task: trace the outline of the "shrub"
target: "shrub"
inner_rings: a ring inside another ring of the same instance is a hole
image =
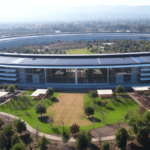
[[[123,88],[121,85],[118,85],[116,88],[116,92],[120,94],[121,93],[125,92],[124,86]]]
[[[149,119],[147,120],[150,121],[150,112],[146,111],[145,111],[143,115],[143,118]]]
[[[123,149],[127,148],[126,147],[128,136],[128,134],[125,128],[124,127],[120,127],[116,133],[115,135],[116,143],[117,147]]]
[[[108,142],[106,140],[102,145],[102,150],[110,150],[110,146]]]
[[[35,108],[36,113],[40,113],[42,117],[42,113],[46,113],[46,106],[44,104],[38,103]]]
[[[93,115],[94,113],[94,109],[92,107],[88,106],[86,106],[84,110],[85,114],[89,117],[89,115]]]
[[[10,138],[13,134],[12,125],[13,124],[10,123],[6,124],[6,125],[3,130],[4,134],[10,139]]]
[[[0,117],[0,130],[1,128],[4,123]]]
[[[89,96],[93,98],[93,99],[98,97],[98,95],[97,91],[90,91]]]
[[[90,132],[88,132],[82,131],[82,132],[77,134],[76,143],[75,144],[77,149],[82,150],[84,150],[88,148],[88,147],[91,143],[92,136],[91,136]]]
[[[62,132],[61,136],[63,143],[67,143],[69,141],[70,137],[69,133],[67,133],[63,128],[63,132]]]
[[[76,125],[78,124],[73,124],[70,128],[70,132],[73,134],[75,134],[79,132],[80,130],[80,126]]]
[[[53,102],[55,102],[56,98],[55,97],[51,97],[50,100]]]
[[[39,150],[46,150],[47,148],[47,146],[46,146],[49,142],[47,138],[44,136],[42,136],[38,141]]]
[[[15,89],[14,85],[10,84],[7,89],[8,89],[8,92],[12,93],[16,90]]]
[[[18,89],[19,85],[18,87],[18,84],[16,84],[14,85],[15,89]]]
[[[5,90],[9,87],[8,86],[7,84],[4,84],[3,87]]]
[[[15,122],[14,123],[18,133],[20,133],[20,134],[24,131],[26,131],[26,125],[24,121],[21,121],[21,119],[17,119],[13,121]]]
[[[12,150],[26,150],[25,146],[21,141],[20,143],[16,143],[11,149]]]
[[[2,148],[6,147],[7,143],[8,143],[8,139],[2,130],[1,132],[0,130],[0,149],[4,149]]]
[[[106,106],[105,108],[109,110],[112,110],[113,112],[114,108],[110,106]]]
[[[11,136],[11,146],[14,146],[16,144],[21,142],[21,141],[18,135],[17,134],[16,132],[15,134]]]
[[[49,97],[53,96],[54,91],[53,88],[51,88],[49,87],[46,92],[47,96],[51,96]]]

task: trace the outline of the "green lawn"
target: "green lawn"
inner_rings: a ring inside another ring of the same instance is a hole
[[[20,100],[14,100],[10,101],[2,106],[0,106],[0,111],[15,115],[26,121],[31,127],[35,128],[37,121],[40,128],[40,131],[44,133],[51,134],[55,133],[56,134],[61,132],[62,131],[62,127],[60,127],[54,126],[54,128],[50,128],[50,124],[46,122],[43,121],[43,122],[38,119],[38,114],[35,113],[35,107],[37,103],[43,103],[45,104],[47,108],[54,104],[53,103],[52,101],[48,99],[37,101],[33,100],[31,96],[26,96],[29,98],[28,109],[28,115],[26,115],[25,110],[20,110],[22,109],[17,110],[17,108],[21,108],[21,106],[24,107],[24,105],[22,101]],[[107,112],[106,119],[106,123],[104,123],[102,122],[102,118],[100,114],[101,110],[102,107],[96,105],[96,109],[95,112],[94,117],[100,120],[100,122],[95,123],[95,125],[94,127],[96,128],[104,126],[108,124],[112,124],[117,123],[118,120],[121,119],[123,120],[124,119],[124,115],[126,114],[128,110],[133,110],[133,111],[135,114],[138,107],[138,105],[133,99],[129,98],[128,98],[127,102],[123,99],[125,98],[119,98],[120,102],[116,101],[118,100],[114,100],[113,99],[114,103],[109,99],[107,99],[108,103],[107,105],[115,109],[113,110],[109,110],[104,107],[103,107]],[[87,103],[88,104],[93,107],[94,107],[94,103],[91,98],[88,97],[88,94],[85,94],[84,99],[84,105],[85,107]],[[82,130],[92,129],[93,127],[93,125],[88,125],[90,126],[86,126],[79,128]],[[100,98],[96,98],[95,100],[100,102],[105,101]],[[56,96],[60,93],[56,92],[54,93],[54,97],[58,97]],[[69,127],[65,127],[67,130],[69,133]],[[28,93],[28,92],[29,91],[25,92]],[[15,113],[18,112],[18,114]]]
[[[90,51],[86,49],[88,48],[84,48],[80,49],[73,49],[65,50],[67,54],[96,54],[94,51],[93,53]]]
[[[125,98],[127,99],[127,103],[126,100],[123,98],[121,97],[117,99],[121,101],[120,102],[114,99],[113,100],[113,104],[111,100],[112,99],[107,99],[95,98],[96,102],[101,102],[105,100],[109,101],[107,102],[109,103],[105,106],[109,106],[113,108],[115,110],[109,110],[104,107],[103,106],[104,112],[104,113],[106,116],[105,122],[107,123],[103,123],[102,116],[100,114],[101,110],[102,111],[100,106],[96,105],[96,109],[94,113],[94,117],[99,119],[101,121],[96,123],[95,123],[94,127],[96,128],[104,126],[107,124],[113,124],[117,123],[118,120],[122,119],[122,123],[124,120],[124,115],[128,112],[126,111],[131,110],[135,113],[138,108],[138,104],[131,98]],[[91,98],[88,97],[88,95],[87,93],[84,97],[84,107],[88,104],[93,107],[94,107],[94,103]],[[93,125],[89,125],[91,126],[81,127],[82,130],[85,130],[93,128]],[[124,95],[127,95],[125,92]]]
[[[27,95],[31,95],[34,91],[25,91],[26,96]]]

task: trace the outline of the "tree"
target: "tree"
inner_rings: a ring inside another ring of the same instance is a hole
[[[10,84],[8,87],[8,92],[12,93],[16,90],[15,89],[14,85]]]
[[[35,132],[37,142],[38,140],[39,130],[39,126],[37,122],[36,124],[36,128],[35,126],[36,134]]]
[[[17,130],[17,132],[21,134],[23,131],[26,131],[26,125],[24,121],[21,121],[21,119],[15,119],[14,122],[14,124]]]
[[[39,150],[46,150],[47,148],[47,146],[46,146],[49,142],[47,138],[44,136],[42,136],[38,141]]]
[[[3,131],[0,131],[0,149],[3,149],[5,146],[6,148],[6,146],[8,143],[8,139],[6,135],[5,135]]]
[[[26,150],[25,146],[21,141],[20,143],[16,143],[11,149],[12,150]]]
[[[19,85],[18,87],[18,84],[16,84],[14,85],[15,89],[18,89]]]
[[[31,87],[29,87],[30,95],[33,90]]]
[[[10,123],[6,124],[6,125],[3,130],[4,134],[6,135],[9,140],[10,138],[13,134],[12,125],[13,124]]]
[[[132,128],[128,129],[127,133],[128,131],[128,139],[127,140],[132,142],[134,139],[134,132]]]
[[[146,118],[149,122],[150,120],[150,112],[146,111],[145,111],[143,115],[143,118]]]
[[[142,145],[142,146],[146,146],[147,143],[149,138],[149,131],[147,127],[143,126],[138,128],[137,139],[138,143]]]
[[[121,85],[118,85],[116,88],[116,93],[120,93],[118,94],[125,92],[124,86],[123,88]]]
[[[89,115],[93,115],[94,113],[94,109],[92,107],[88,106],[86,106],[84,110],[85,114],[89,117]]]
[[[51,98],[52,97],[54,92],[53,88],[51,88],[49,87],[46,92],[47,96],[49,96]]]
[[[3,87],[5,90],[9,87],[8,86],[7,84],[4,84]]]
[[[0,117],[0,130],[1,128],[4,123],[2,119]]]
[[[116,133],[115,135],[116,143],[117,147],[120,148],[121,148],[121,150],[125,149],[126,147],[128,136],[128,134],[125,128],[124,127],[120,127]]]
[[[77,149],[80,150],[86,150],[91,143],[92,136],[91,136],[90,132],[87,132],[83,131],[79,133],[78,132],[76,139],[76,143],[75,144]]]
[[[80,126],[76,125],[78,124],[73,124],[70,128],[71,135],[72,134],[77,134],[80,130]]]
[[[11,145],[12,147],[16,144],[21,142],[21,140],[16,132],[15,134],[11,136]]]
[[[105,120],[107,115],[107,111],[102,108],[100,114],[102,118],[103,122],[104,124],[105,122]]]
[[[54,117],[55,116],[51,115],[48,120],[48,122],[51,124],[51,128],[54,122]]]
[[[93,100],[95,100],[93,99],[98,97],[98,95],[97,91],[90,91],[90,95],[89,93],[90,97],[92,97]]]
[[[44,104],[38,103],[35,108],[36,112],[36,113],[40,113],[41,115],[42,118],[42,113],[46,113],[46,106]]]
[[[108,142],[106,140],[102,145],[102,150],[110,150],[110,146]]]
[[[69,133],[68,133],[63,129],[61,136],[63,143],[67,143],[69,141],[70,137]]]

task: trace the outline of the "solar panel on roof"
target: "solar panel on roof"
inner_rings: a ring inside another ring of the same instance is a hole
[[[133,57],[134,59],[140,63],[144,62],[148,62],[146,60],[141,57]]]

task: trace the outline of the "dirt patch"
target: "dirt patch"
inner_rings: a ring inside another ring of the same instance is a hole
[[[55,125],[62,125],[62,121],[63,121],[65,126],[70,126],[75,123],[76,123],[80,126],[85,126],[90,125],[93,123],[91,122],[85,118],[84,109],[83,111],[84,95],[86,94],[76,93],[60,93],[57,98],[58,100],[58,102],[54,104],[47,109],[47,114],[49,115],[53,114],[54,116]]]

